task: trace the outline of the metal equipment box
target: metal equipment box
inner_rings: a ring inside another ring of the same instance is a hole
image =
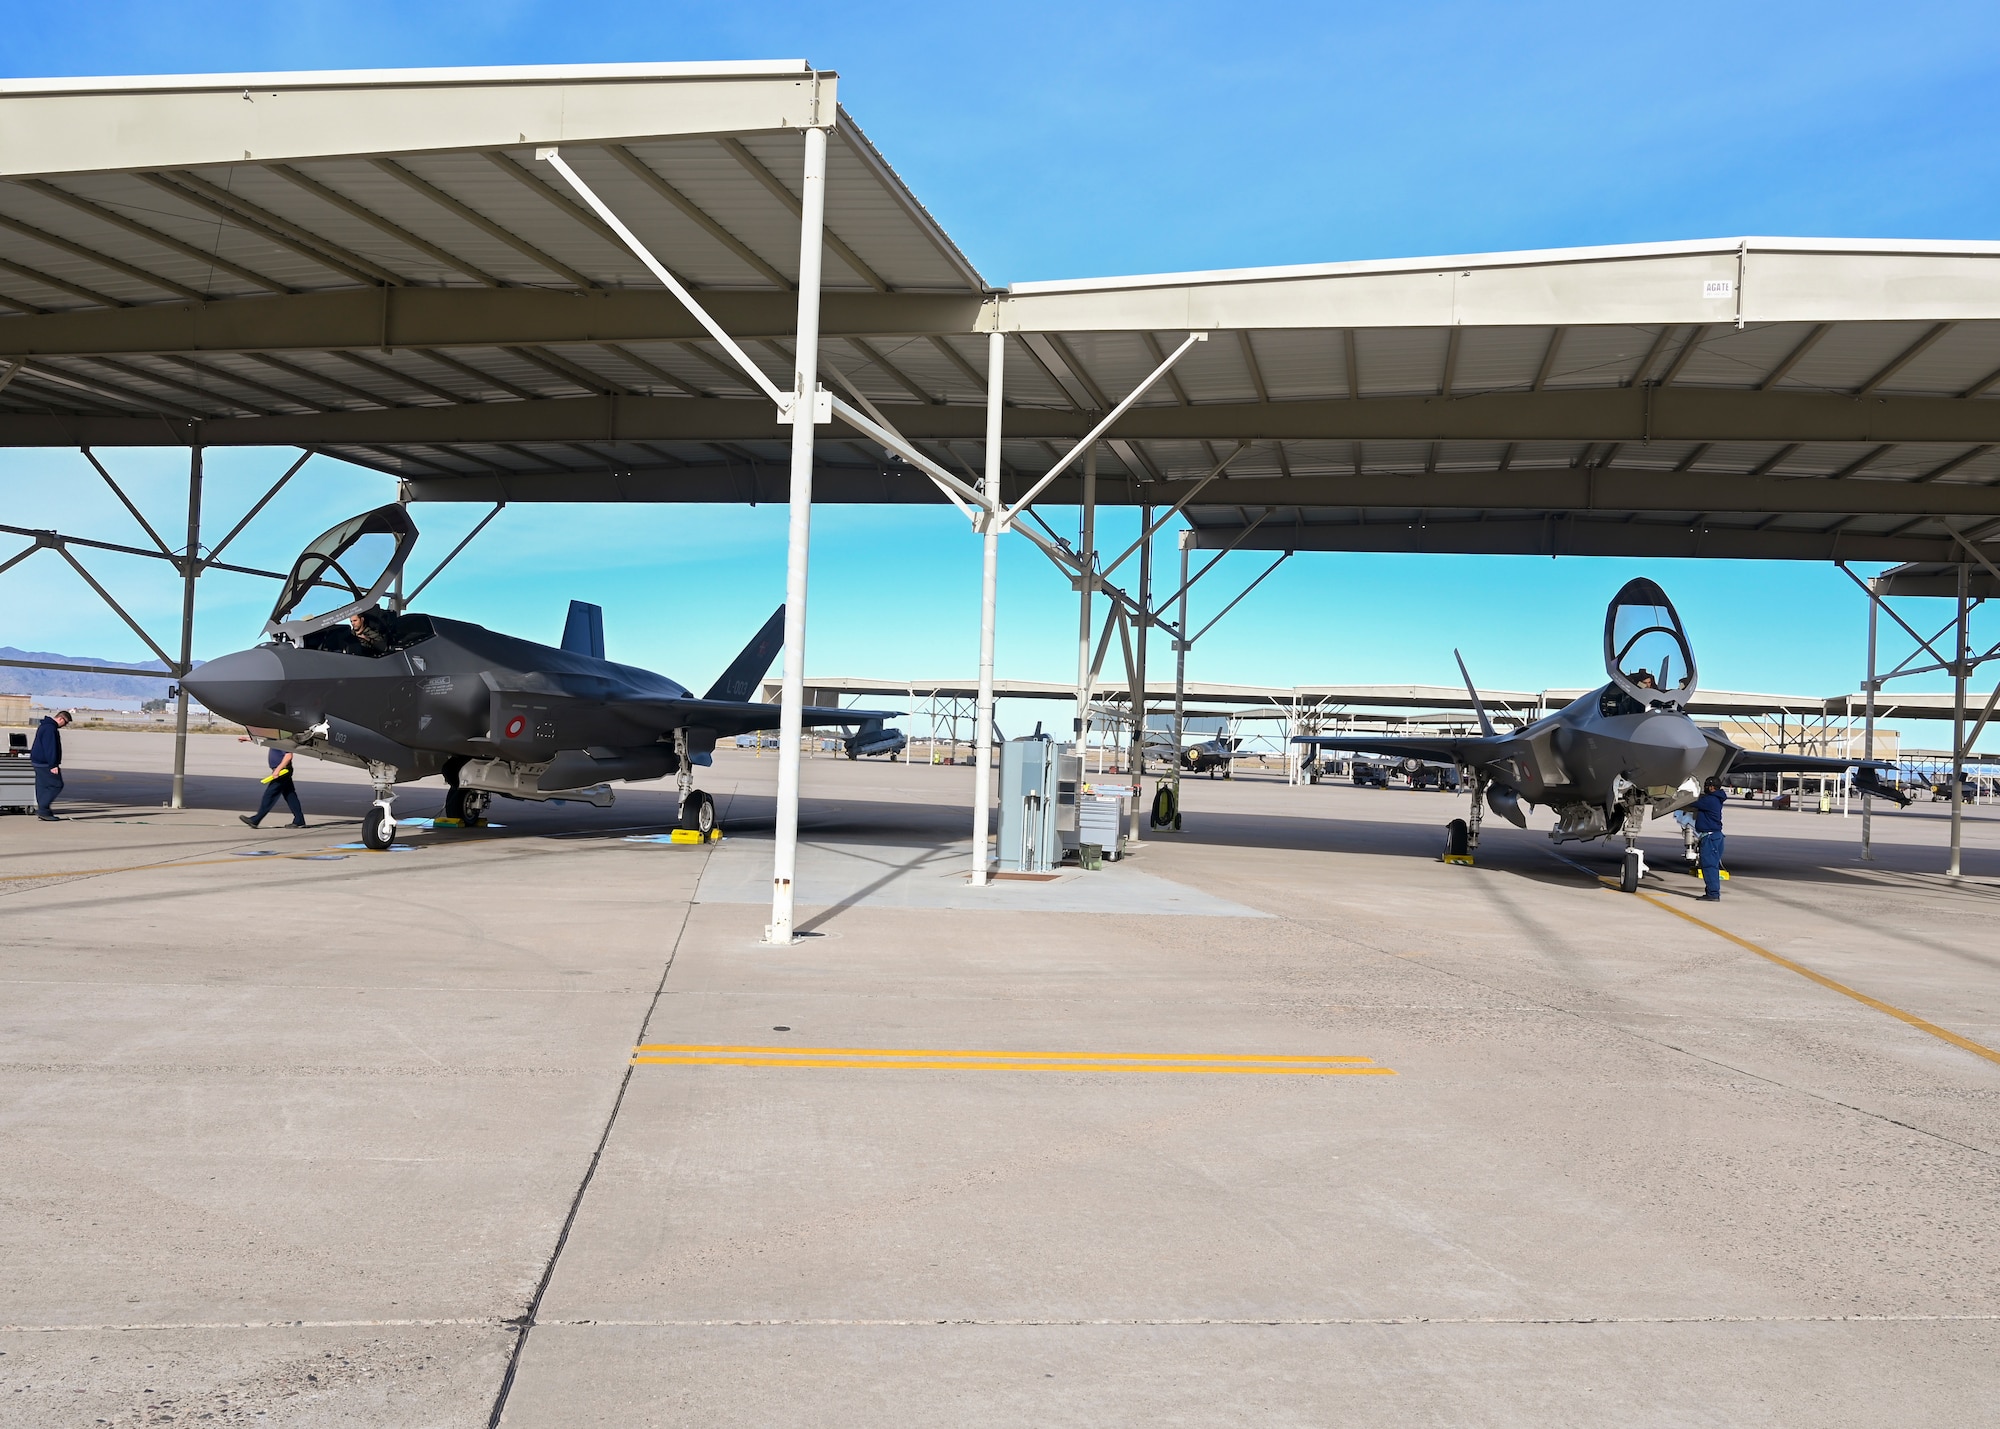
[[[1042,873],[1052,871],[1062,860],[1065,848],[1074,845],[1080,761],[1067,745],[1059,745],[1044,737],[1030,736],[1002,743],[999,814],[998,871],[1005,873]]]
[[[12,808],[26,813],[36,806],[34,767],[27,758],[12,753],[0,755],[0,810]]]
[[[1077,840],[1081,844],[1093,844],[1102,849],[1105,857],[1116,861],[1121,855],[1121,834],[1124,810],[1122,798],[1087,793],[1078,804]]]

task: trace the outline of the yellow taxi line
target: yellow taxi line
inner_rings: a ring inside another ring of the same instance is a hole
[[[680,1052],[708,1054],[751,1053],[780,1056],[791,1055],[952,1058],[957,1057],[996,1059],[1080,1059],[1096,1061],[1116,1060],[1189,1062],[1366,1063],[1373,1060],[1367,1057],[1276,1054],[1180,1054],[1162,1053],[1017,1051],[993,1049],[852,1048],[834,1047],[785,1047],[768,1045],[642,1044],[635,1049],[635,1053]]]
[[[1392,1069],[1378,1066],[1228,1066],[1209,1063],[1168,1064],[1120,1062],[1050,1061],[1042,1062],[892,1059],[842,1060],[700,1056],[634,1056],[634,1064],[666,1065],[875,1069],[974,1070],[1143,1073],[1198,1075],[1336,1076],[1397,1075]]]
[[[2000,1065],[2000,1052],[1848,986],[1680,909],[1666,901],[1641,891],[1636,896],[1680,918],[1735,944],[1756,955],[1800,975],[1817,984],[1863,1004],[1944,1041]]]

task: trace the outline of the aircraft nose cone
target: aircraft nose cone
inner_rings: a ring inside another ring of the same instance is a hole
[[[1641,787],[1654,788],[1680,785],[1694,773],[1707,747],[1707,741],[1692,721],[1683,715],[1655,713],[1642,718],[1629,739],[1630,766],[1625,776]]]
[[[182,682],[187,689],[204,707],[228,720],[247,725],[269,725],[277,716],[270,706],[280,701],[286,672],[277,653],[262,647],[229,654],[201,665]]]

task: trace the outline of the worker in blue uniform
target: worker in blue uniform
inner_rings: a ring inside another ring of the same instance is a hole
[[[63,790],[64,782],[61,772],[63,756],[60,732],[73,718],[71,710],[62,710],[39,721],[30,751],[30,761],[33,767],[36,791],[37,817],[44,821],[57,821],[59,817],[52,812],[53,803]]]
[[[1698,842],[1698,862],[1706,886],[1701,901],[1720,901],[1721,870],[1725,843],[1723,828],[1723,807],[1727,797],[1717,778],[1711,777],[1705,781],[1703,793],[1692,805],[1695,832]]]
[[[294,752],[271,748],[267,754],[271,773],[262,780],[263,789],[258,808],[254,815],[239,815],[240,821],[252,828],[257,828],[262,818],[268,814],[280,798],[285,802],[293,816],[289,827],[298,828],[306,827],[301,803],[293,782]]]

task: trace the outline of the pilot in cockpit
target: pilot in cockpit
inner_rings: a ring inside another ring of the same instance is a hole
[[[1606,688],[1600,702],[1600,713],[1606,717],[1643,713],[1645,707],[1630,694],[1620,689],[1615,684]],[[1657,688],[1655,678],[1651,672],[1642,669],[1623,676],[1629,683],[1640,690],[1650,691]]]
[[[389,651],[391,643],[388,627],[388,614],[379,608],[371,607],[350,617],[349,624],[360,647],[359,653],[376,657]]]

